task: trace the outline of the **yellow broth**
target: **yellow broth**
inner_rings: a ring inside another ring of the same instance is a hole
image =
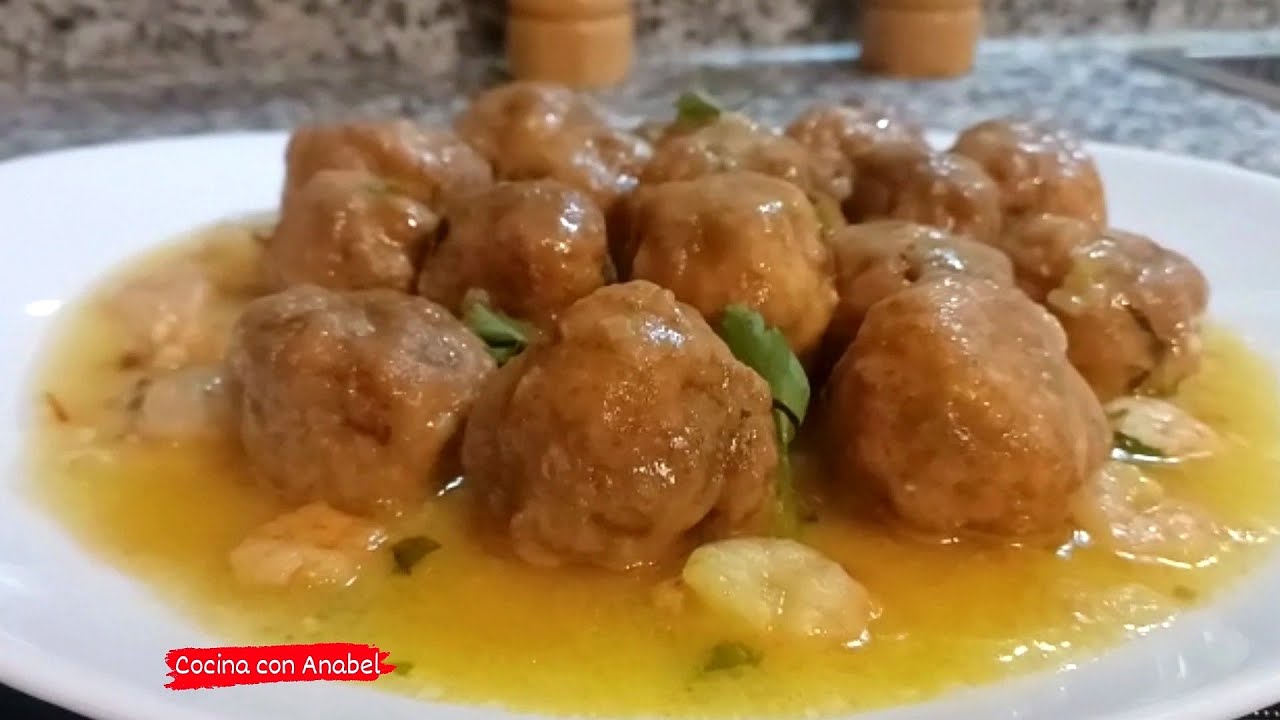
[[[269,591],[239,586],[230,573],[226,555],[249,530],[283,509],[252,485],[239,450],[230,438],[170,445],[97,438],[86,427],[108,418],[132,379],[118,367],[124,343],[91,298],[67,308],[34,390],[67,414],[61,421],[46,406],[30,435],[34,495],[93,551],[137,577],[228,640],[255,642],[355,641],[380,645],[406,671],[378,682],[395,691],[460,702],[495,702],[515,709],[572,714],[710,716],[848,711],[923,699],[948,689],[1064,665],[1158,625],[1189,605],[1201,603],[1259,561],[1280,520],[1277,393],[1269,367],[1230,333],[1216,327],[1208,332],[1206,363],[1175,399],[1226,437],[1226,450],[1209,459],[1153,472],[1173,496],[1197,502],[1239,538],[1209,566],[1190,569],[1127,561],[1097,548],[1048,542],[1012,547],[972,541],[945,543],[915,538],[870,514],[863,518],[821,504],[803,539],[838,561],[872,592],[882,612],[859,647],[761,646],[760,665],[727,672],[701,672],[711,647],[734,637],[694,606],[679,612],[654,601],[653,584],[675,568],[629,575],[529,568],[481,543],[469,528],[467,487],[443,494],[414,516],[401,519],[400,533],[427,534],[442,544],[408,575],[395,574],[389,553],[380,552],[355,586],[339,590]],[[223,226],[150,257],[125,272],[168,262],[200,243],[251,243],[247,227]],[[801,449],[794,460],[803,488],[821,485],[817,461]]]

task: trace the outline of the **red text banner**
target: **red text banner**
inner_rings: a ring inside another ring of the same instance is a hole
[[[167,653],[165,659],[170,680],[164,687],[175,690],[204,689],[268,683],[330,681],[372,681],[395,670],[395,666],[384,663],[389,654],[374,646],[349,643],[319,643],[317,644],[173,649]]]

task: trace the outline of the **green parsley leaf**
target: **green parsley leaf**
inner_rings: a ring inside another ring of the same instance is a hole
[[[776,472],[774,533],[783,537],[796,537],[801,524],[801,504],[791,472],[788,450],[807,412],[810,396],[808,378],[782,333],[775,328],[767,326],[760,314],[742,305],[731,305],[726,309],[720,324],[720,335],[736,358],[760,374],[770,386],[774,404],[773,414],[779,450],[779,462]]]
[[[762,654],[757,650],[740,642],[721,642],[712,648],[702,669],[706,673],[729,670],[745,667],[757,667],[762,659]]]
[[[676,123],[683,125],[699,126],[715,121],[723,112],[720,106],[706,94],[698,92],[690,91],[682,94],[678,97],[675,104],[676,112]]]
[[[489,307],[482,297],[469,293],[463,304],[464,308],[463,322],[487,344],[489,353],[496,363],[501,366],[524,350],[528,345],[532,333],[527,326],[519,321]]]
[[[810,399],[810,386],[803,367],[792,351],[784,336],[778,329],[768,326],[760,314],[749,308],[737,304],[726,307],[718,332],[736,358],[760,374],[770,386],[775,405],[789,416],[793,425],[792,432],[801,425],[806,414]]]
[[[400,574],[409,575],[415,566],[425,557],[431,553],[441,548],[441,544],[433,539],[425,536],[411,536],[394,543],[391,547],[391,551],[395,565],[395,571]]]
[[[406,676],[410,674],[414,667],[414,663],[409,661],[400,661],[395,663],[395,668],[393,671],[394,674],[402,676]]]

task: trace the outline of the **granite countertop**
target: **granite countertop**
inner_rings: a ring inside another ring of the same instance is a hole
[[[1280,46],[1280,30],[1229,33],[1207,32],[1084,39],[995,39],[984,43],[975,72],[958,80],[931,82],[892,81],[860,75],[851,64],[856,48],[848,44],[783,47],[760,51],[701,51],[676,62],[652,62],[639,66],[626,86],[603,95],[609,106],[624,116],[666,116],[677,91],[700,86],[768,121],[780,124],[810,101],[861,96],[898,105],[933,128],[954,129],[1000,114],[1028,114],[1049,118],[1092,139],[1162,149],[1228,161],[1280,176],[1280,109],[1135,63],[1128,54],[1139,46],[1180,44],[1241,50]],[[468,62],[447,73],[428,76],[376,66],[347,66],[286,77],[205,74],[174,79],[162,75],[85,77],[57,84],[0,87],[0,158],[73,145],[175,134],[287,128],[304,121],[362,116],[404,115],[441,122],[457,109],[461,97],[503,77],[493,62]]]

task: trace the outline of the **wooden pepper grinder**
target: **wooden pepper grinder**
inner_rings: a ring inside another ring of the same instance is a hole
[[[861,0],[861,66],[869,72],[908,78],[936,78],[960,75],[971,70],[981,29],[981,0]]]
[[[509,0],[506,46],[507,62],[512,75],[518,79],[554,82],[577,88],[601,88],[620,83],[629,71],[633,58],[634,36],[634,18],[630,0]]]

